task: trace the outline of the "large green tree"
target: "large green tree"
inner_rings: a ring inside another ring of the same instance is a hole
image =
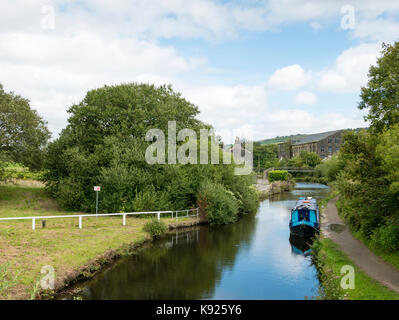
[[[368,76],[369,80],[366,86],[361,89],[361,101],[359,104],[359,109],[368,109],[368,114],[365,118],[371,122],[371,128],[380,133],[384,128],[388,128],[399,121],[399,41],[392,45],[388,44],[383,44],[381,57],[377,61],[376,65],[370,67]]]
[[[47,122],[42,119],[35,110],[31,109],[28,100],[12,92],[8,93],[3,90],[3,87],[0,83],[0,154],[1,160],[9,160],[21,163],[33,169],[40,169],[43,163],[44,149],[50,137],[50,133],[47,127]]]
[[[212,164],[148,164],[145,157],[147,148],[152,142],[146,141],[145,136],[149,129],[162,129],[167,139],[168,129],[168,121],[176,121],[177,131],[187,128],[199,133],[199,129],[210,127],[197,119],[198,108],[167,86],[156,87],[152,85],[131,83],[113,86],[107,86],[89,91],[81,103],[72,106],[69,110],[70,115],[68,126],[61,132],[60,137],[49,145],[46,166],[48,170],[45,177],[47,185],[62,205],[67,208],[93,212],[95,207],[93,185],[101,185],[100,200],[100,211],[104,212],[170,210],[196,207],[199,193],[213,184],[223,185],[218,189],[226,193],[225,200],[232,196],[237,200],[235,213],[256,211],[256,195],[250,187],[251,183],[250,177],[234,175],[234,165]]]

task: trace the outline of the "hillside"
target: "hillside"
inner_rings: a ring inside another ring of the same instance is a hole
[[[290,139],[294,142],[295,140],[299,140],[307,136],[314,135],[312,134],[294,134],[296,135],[279,136],[272,138],[256,141],[256,142],[261,144],[262,145],[266,145],[279,143],[284,142]],[[350,128],[346,128],[348,129],[343,129],[341,130],[345,130],[352,131],[350,130],[357,131],[367,128],[356,128],[354,129]],[[321,134],[319,133],[313,133],[316,134]]]

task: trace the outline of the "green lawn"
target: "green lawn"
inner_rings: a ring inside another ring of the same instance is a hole
[[[62,286],[64,281],[92,262],[111,250],[118,252],[130,245],[137,244],[149,239],[149,235],[141,229],[150,218],[127,217],[126,226],[122,226],[122,217],[97,217],[83,218],[83,229],[78,229],[78,218],[58,219],[47,219],[46,228],[42,228],[40,219],[36,221],[36,230],[31,229],[31,220],[13,221],[0,221],[0,299],[30,299],[36,291],[38,280],[44,276],[40,273],[42,266],[49,265],[55,269],[56,277],[56,286]],[[63,215],[78,214],[74,212],[61,211],[56,202],[40,187],[5,185],[0,185],[0,217]],[[176,220],[163,216],[162,221],[168,224]],[[190,219],[183,218],[178,221],[183,223]]]
[[[343,252],[339,250],[337,245],[330,239],[322,238],[316,245],[315,251],[318,251],[317,256],[319,261],[318,264],[322,274],[322,281],[325,288],[325,298],[330,299],[342,299],[365,300],[399,300],[399,295],[368,276],[355,265],[353,263]],[[340,272],[343,265],[350,265],[354,267],[355,273],[355,289],[342,289],[340,285],[342,275]]]

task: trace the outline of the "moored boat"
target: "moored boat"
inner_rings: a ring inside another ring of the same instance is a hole
[[[294,207],[291,211],[291,216],[289,224],[291,234],[304,237],[307,236],[311,236],[316,233],[319,233],[320,227],[320,217],[319,210],[316,199],[310,197],[305,198],[299,198]]]

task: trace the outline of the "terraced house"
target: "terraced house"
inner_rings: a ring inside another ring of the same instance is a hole
[[[313,152],[317,153],[322,159],[328,158],[334,153],[339,151],[340,146],[342,142],[342,134],[344,130],[336,130],[332,131],[308,135],[304,136],[299,139],[291,141],[291,146],[289,142],[285,142],[278,144],[278,151],[280,159],[295,157],[299,155],[302,151]]]

